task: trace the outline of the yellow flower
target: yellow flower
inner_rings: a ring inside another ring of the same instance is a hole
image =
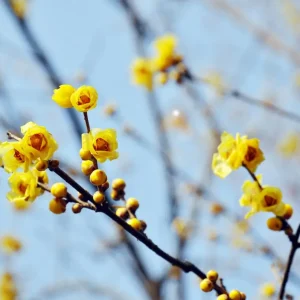
[[[14,210],[18,212],[22,212],[28,210],[30,208],[31,204],[32,203],[21,199],[17,200],[14,200],[12,203]]]
[[[8,172],[11,173],[15,171],[19,168],[23,168],[25,172],[28,171],[30,163],[31,163],[31,158],[29,154],[23,149],[22,143],[18,141],[19,142],[4,142],[0,144],[0,156],[2,160],[2,164],[4,165],[4,169]]]
[[[8,235],[1,237],[1,247],[3,251],[7,254],[11,254],[15,252],[19,252],[20,251],[22,247],[22,243],[17,239],[12,236]]]
[[[18,201],[20,200],[33,202],[39,194],[40,191],[37,188],[37,177],[34,176],[32,172],[29,171],[25,173],[16,172],[11,175],[8,180],[11,189],[12,190],[7,193],[7,199],[10,201]]]
[[[49,180],[48,175],[46,171],[38,171],[37,169],[33,168],[32,171],[33,174],[36,178],[37,182],[44,184],[48,184],[49,182]],[[44,189],[38,186],[37,185],[36,192],[38,196],[44,193]]]
[[[272,283],[265,283],[261,288],[261,293],[262,295],[270,298],[275,295],[276,289],[275,290],[275,285]]]
[[[136,58],[131,67],[133,79],[134,84],[145,86],[150,92],[153,88],[153,75],[152,64],[151,60],[150,60],[146,58]]]
[[[235,138],[227,132],[224,132],[221,137],[221,142],[218,148],[218,152],[213,155],[212,165],[212,169],[215,174],[220,177],[223,178],[227,177],[232,171],[237,169],[244,164],[253,172],[255,171],[257,167],[264,159],[263,154],[259,147],[259,139],[247,139],[247,136],[242,136],[242,138],[238,132]]]
[[[16,300],[17,298],[17,291],[15,283],[13,277],[10,273],[4,273],[1,278],[0,281],[0,299],[3,300]]]
[[[97,104],[98,96],[96,89],[90,86],[81,86],[72,94],[70,100],[72,104],[75,109],[81,112],[86,112],[90,110],[95,108]]]
[[[245,216],[246,219],[258,212],[271,212],[278,216],[283,216],[286,211],[286,207],[284,202],[282,202],[282,194],[280,189],[276,187],[268,186],[263,186],[262,191],[257,182],[253,182],[248,180],[244,182],[242,188],[243,194],[239,201],[241,206],[250,206],[251,209]],[[260,183],[261,183],[262,179],[261,175],[257,176]]]
[[[168,34],[156,39],[154,42],[154,46],[157,52],[157,54],[153,61],[154,65],[156,71],[164,71],[174,64],[174,58],[176,55],[175,51],[177,44],[177,40],[175,36],[170,34]]]
[[[57,150],[58,146],[55,140],[45,127],[36,124],[32,122],[28,122],[28,123],[21,127],[21,131],[24,135],[24,136],[21,142],[22,146],[25,151],[31,155],[32,159],[36,159],[39,158],[43,160],[47,160],[51,158],[56,150]]]
[[[118,145],[116,131],[113,129],[92,129],[90,133],[82,134],[82,148],[90,151],[93,156],[101,163],[105,162],[107,159],[112,160],[116,159],[119,155],[117,151]]]
[[[53,100],[59,105],[64,108],[69,108],[73,107],[73,106],[70,99],[72,94],[77,90],[73,87],[73,86],[65,84],[66,85],[60,85],[58,89],[54,89],[53,95],[52,96],[52,100]]]

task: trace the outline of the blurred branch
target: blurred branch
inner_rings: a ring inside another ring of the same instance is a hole
[[[11,5],[11,0],[4,0],[4,2],[11,14],[14,18],[21,32],[28,43],[32,49],[32,53],[36,59],[40,64],[45,71],[48,76],[50,81],[55,89],[64,82],[59,77],[53,66],[48,58],[46,54],[32,32],[28,25],[26,20],[24,18],[20,18],[15,14]],[[81,135],[83,131],[83,127],[76,113],[73,109],[65,109],[65,113],[66,112],[72,124],[72,128],[75,130],[76,136],[79,142],[81,142]]]
[[[224,12],[230,16],[236,21],[245,27],[259,39],[263,43],[272,49],[280,53],[287,55],[289,59],[293,61],[296,65],[300,65],[300,56],[299,52],[290,47],[281,41],[278,37],[266,30],[260,27],[249,20],[237,7],[232,5],[225,0],[201,0],[212,6],[219,9]]]

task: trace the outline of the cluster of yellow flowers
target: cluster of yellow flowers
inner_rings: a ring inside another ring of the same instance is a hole
[[[148,58],[141,57],[134,60],[131,67],[133,76],[133,82],[138,85],[142,85],[150,91],[153,89],[154,81],[154,75],[157,75],[158,81],[161,84],[165,84],[168,80],[170,74],[179,83],[183,78],[186,73],[186,69],[182,63],[183,57],[176,52],[177,42],[176,37],[170,34],[157,38],[154,42],[154,47],[156,51],[156,55],[154,57]],[[174,67],[176,68],[170,73],[170,70]]]
[[[263,153],[259,146],[259,139],[250,139],[246,136],[241,136],[237,133],[235,138],[227,132],[224,132],[221,137],[221,142],[218,148],[218,153],[213,154],[212,169],[215,174],[220,177],[223,178],[227,177],[231,172],[243,166],[250,172],[255,181],[246,180],[242,187],[243,194],[239,201],[241,206],[246,206],[252,209],[246,214],[245,218],[247,218],[258,212],[271,212],[278,216],[286,219],[290,218],[293,212],[292,208],[289,204],[285,204],[282,200],[282,194],[279,188],[271,186],[262,186],[262,175],[255,176],[254,172],[264,159]],[[277,219],[277,224],[281,219]],[[271,228],[272,226],[267,225]]]
[[[217,281],[219,277],[219,274],[215,270],[211,270],[207,272],[206,277],[206,278],[200,281],[200,289],[204,292],[210,292],[213,290],[214,286],[214,285]],[[227,294],[222,294],[217,297],[217,300],[246,300],[246,296],[244,293],[237,290],[232,290]]]
[[[7,195],[8,200],[15,203],[17,208],[23,208],[27,207],[26,201],[33,202],[37,197],[43,193],[43,189],[38,187],[38,182],[43,184],[48,183],[48,177],[45,171],[46,167],[46,161],[50,159],[58,147],[58,146],[55,140],[45,127],[38,125],[32,122],[29,122],[20,128],[23,135],[23,137],[13,142],[0,142],[0,164],[6,172],[13,174],[9,177],[8,181],[11,188]]]
[[[1,276],[0,283],[0,299],[3,300],[16,300],[17,298],[17,291],[13,276],[9,273],[5,273]]]

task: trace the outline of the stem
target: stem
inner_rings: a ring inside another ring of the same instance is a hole
[[[263,190],[263,188],[260,183],[258,179],[254,173],[243,163],[243,166],[248,172],[254,181],[256,181],[260,189]]]
[[[300,223],[299,225],[296,233],[293,237],[292,241],[292,245],[288,259],[283,279],[280,290],[279,296],[278,300],[282,300],[284,299],[285,291],[286,286],[288,281],[290,272],[294,257],[296,252],[299,247],[298,238],[299,240],[300,230]]]
[[[112,211],[108,205],[96,205],[97,209],[96,212],[102,212],[118,224],[127,232],[136,238],[147,247],[163,259],[171,264],[176,266],[183,270],[186,273],[193,273],[202,279],[205,279],[206,277],[205,273],[203,272],[193,264],[191,262],[178,259],[170,255],[164,251],[155,244],[144,234],[132,228],[127,222],[120,218]],[[94,201],[91,194],[83,188],[74,180],[66,173],[62,170],[55,164],[49,161],[49,169],[57,174],[79,192],[83,195],[86,200]],[[217,284],[214,284],[214,290],[220,295],[224,293],[227,293],[226,290]]]

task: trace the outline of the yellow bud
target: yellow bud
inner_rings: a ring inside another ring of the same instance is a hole
[[[127,223],[136,230],[139,231],[143,230],[142,229],[142,225],[140,221],[140,220],[137,219],[137,218],[134,218],[127,220]]]
[[[293,207],[289,204],[285,204],[285,212],[283,216],[284,219],[290,219],[292,217],[293,213]]]
[[[212,291],[213,287],[213,283],[208,279],[207,278],[203,280],[200,283],[200,289],[204,292],[208,292]]]
[[[90,160],[92,157],[91,152],[88,150],[81,148],[79,152],[79,154],[82,160]]]
[[[48,161],[39,160],[36,164],[35,167],[38,171],[45,171],[48,167]]]
[[[82,209],[82,205],[78,203],[76,203],[72,206],[72,210],[74,214],[76,214],[80,213]]]
[[[246,300],[246,295],[242,292],[240,292],[241,298],[241,300]]]
[[[60,85],[60,87],[59,88],[54,90],[52,98],[57,104],[64,108],[70,108],[73,106],[70,100],[71,96],[75,91],[75,89],[73,86],[69,85]]]
[[[60,214],[65,212],[66,210],[66,204],[64,200],[60,198],[53,198],[49,203],[49,209],[52,213],[56,214]]]
[[[278,218],[274,217],[267,219],[267,225],[270,230],[276,231],[280,231],[282,229],[283,225],[282,221]]]
[[[210,207],[210,212],[214,215],[219,215],[224,212],[224,206],[220,205],[222,204],[216,203],[212,203]]]
[[[61,198],[66,197],[67,193],[67,188],[64,183],[59,183],[61,182],[57,183],[56,183],[52,185],[51,190],[52,195],[58,198]]]
[[[94,164],[91,160],[85,160],[83,161],[82,161],[81,165],[81,169],[84,175],[85,174],[87,176],[91,174],[95,169]]]
[[[107,181],[107,177],[106,173],[102,170],[97,169],[92,172],[90,176],[90,182],[94,185],[99,186],[103,184]]]
[[[219,295],[217,298],[217,300],[229,300],[229,297],[225,294],[221,294],[223,295]]]
[[[111,193],[111,198],[114,200],[120,200],[121,198],[121,194],[116,190],[112,190]]]
[[[116,215],[121,218],[125,220],[129,217],[129,215],[127,209],[123,207],[119,208],[116,210]]]
[[[98,191],[96,191],[93,196],[93,200],[98,204],[100,204],[104,202],[105,200],[105,195],[102,193]]]
[[[232,300],[241,300],[241,295],[239,291],[237,290],[233,290],[231,291],[230,291],[229,295],[229,299]]]
[[[112,184],[112,188],[118,191],[123,191],[125,189],[126,185],[125,181],[123,179],[119,178],[114,180],[113,180]]]
[[[130,210],[132,213],[136,213],[135,212],[138,208],[139,207],[139,203],[137,199],[135,198],[128,198],[126,202],[126,208]]]
[[[206,275],[209,280],[213,282],[216,282],[218,278],[218,274],[215,270],[211,270],[209,271],[208,271]]]

